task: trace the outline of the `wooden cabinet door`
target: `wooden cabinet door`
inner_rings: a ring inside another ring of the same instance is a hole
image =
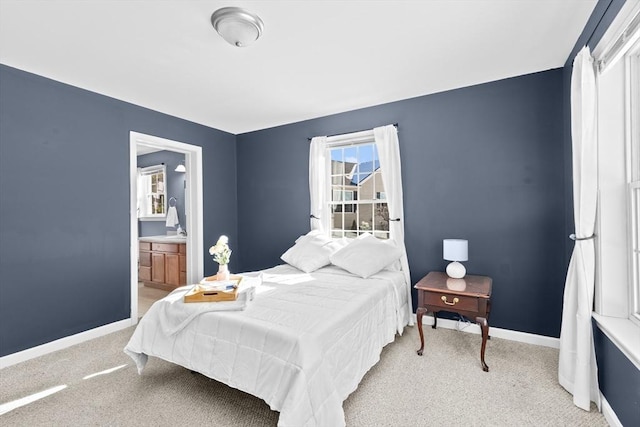
[[[179,269],[180,275],[180,279],[179,284],[181,285],[185,285],[186,283],[186,255],[179,254],[179,264],[180,268]]]
[[[147,282],[151,281],[152,276],[151,271],[151,267],[147,267],[141,266],[139,267],[139,271],[138,280],[140,281]]]
[[[172,285],[178,286],[180,283],[180,269],[179,254],[165,254],[165,283]]]
[[[154,282],[165,283],[165,254],[159,253],[152,253],[152,281]]]
[[[139,253],[139,265],[143,267],[151,267],[152,264],[151,259],[151,252],[147,252],[141,251]]]

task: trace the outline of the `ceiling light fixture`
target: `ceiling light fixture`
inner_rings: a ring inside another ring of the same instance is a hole
[[[238,47],[245,47],[257,40],[262,34],[264,27],[263,21],[256,15],[244,9],[236,7],[227,7],[216,10],[211,17],[211,23],[218,33],[229,43]]]

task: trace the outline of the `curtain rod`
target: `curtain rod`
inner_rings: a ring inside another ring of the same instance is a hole
[[[363,129],[361,130],[344,133],[339,134],[327,135],[327,138],[333,137],[346,134],[362,132],[370,130],[373,130],[371,129]],[[397,128],[396,129],[398,128],[398,123],[394,123],[393,126]],[[312,137],[307,137],[308,141],[312,141]]]

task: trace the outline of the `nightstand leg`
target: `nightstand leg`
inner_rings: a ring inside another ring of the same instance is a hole
[[[421,346],[417,352],[418,355],[421,356],[423,355],[424,345],[424,339],[422,321],[423,316],[427,310],[423,307],[419,307],[416,312],[417,319],[417,323],[419,334],[421,345]]]
[[[485,361],[485,354],[486,344],[488,337],[488,333],[489,327],[486,318],[481,317],[477,317],[476,322],[480,325],[482,332],[481,360],[482,367],[483,371],[488,372],[489,368]]]

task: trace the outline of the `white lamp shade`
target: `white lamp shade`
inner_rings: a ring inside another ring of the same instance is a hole
[[[450,261],[468,261],[468,241],[463,239],[443,239],[443,259]]]

